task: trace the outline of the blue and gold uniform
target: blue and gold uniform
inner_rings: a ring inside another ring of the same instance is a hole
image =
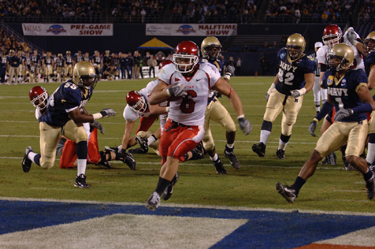
[[[43,116],[39,120],[40,122],[44,122],[51,126],[58,127],[63,127],[70,119],[67,112],[77,108],[83,107],[91,97],[92,95],[93,88],[88,89],[84,89],[85,92],[74,84],[73,80],[68,80],[57,88],[54,93],[50,96],[49,103],[47,110]]]
[[[278,159],[285,159],[285,149],[292,134],[292,129],[297,119],[298,114],[302,106],[304,94],[312,89],[315,79],[315,72],[317,68],[317,64],[313,58],[303,53],[306,45],[304,37],[299,34],[292,34],[287,41],[286,47],[279,50],[277,57],[279,64],[279,70],[266,95],[267,102],[266,109],[263,118],[259,143],[253,145],[252,149],[260,157],[264,157],[267,142],[272,130],[272,124],[281,112],[283,116],[281,126],[281,132],[278,149],[276,153]]]
[[[77,144],[83,141],[87,141],[88,136],[82,124],[77,124],[69,117],[68,113],[76,109],[84,106],[91,97],[93,88],[85,89],[80,88],[71,80],[65,82],[58,88],[55,91],[49,98],[47,109],[39,119],[40,141],[41,156],[40,161],[40,166],[45,169],[50,169],[54,164],[57,144],[61,135],[76,142]]]
[[[292,61],[287,54],[287,48],[282,48],[278,53],[277,57],[279,61],[279,66],[278,79],[277,83],[275,87],[277,91],[288,96],[291,95],[290,92],[292,90],[304,88],[305,82],[304,76],[308,73],[312,73],[315,74],[316,68],[317,70],[317,65],[313,58],[313,57],[305,55],[298,59]]]

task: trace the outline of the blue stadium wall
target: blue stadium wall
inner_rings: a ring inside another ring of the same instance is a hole
[[[74,53],[78,50],[92,54],[95,49],[103,52],[108,49],[112,52],[133,52],[142,44],[154,37],[145,35],[145,24],[114,24],[114,33],[113,37],[76,37],[26,36],[25,38],[42,49],[54,53],[65,53],[66,49]],[[259,34],[280,35],[284,34],[289,35],[293,33],[300,33],[305,37],[307,44],[305,53],[313,53],[313,46],[316,41],[321,41],[323,30],[327,24],[239,24],[237,34],[240,35],[254,35]],[[277,71],[277,64],[276,57],[277,49],[266,50],[254,52],[222,52],[227,60],[230,56],[234,56],[235,62],[239,56],[243,61],[242,72],[243,75],[255,75],[256,72],[260,73],[260,57],[265,56],[269,65],[268,75],[275,75]],[[159,36],[161,37],[155,37],[174,47],[183,40],[189,39],[200,45],[203,37],[199,36],[179,37]],[[10,23],[9,26],[22,35],[22,27],[20,23]],[[233,37],[218,37],[224,47],[230,43]],[[153,53],[158,51],[149,51]]]

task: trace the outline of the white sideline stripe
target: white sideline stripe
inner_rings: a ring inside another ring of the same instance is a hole
[[[264,208],[253,208],[241,207],[219,206],[209,205],[187,204],[175,204],[162,202],[162,206],[168,207],[181,208],[200,208],[221,210],[240,211],[255,211],[270,212],[291,213],[295,213],[320,214],[343,215],[356,216],[375,216],[375,213],[361,212],[334,211],[310,210],[286,209]],[[51,199],[43,198],[39,199],[33,198],[4,197],[0,197],[0,200],[9,201],[28,201],[47,202],[70,203],[95,204],[102,205],[110,205],[133,206],[140,206],[144,207],[145,205],[144,203],[134,202],[111,202],[95,201],[73,200],[67,200]],[[353,201],[352,199],[347,201]]]
[[[0,244],[1,248],[7,247],[12,248],[30,247],[35,248],[109,248],[179,248],[183,249],[194,248],[210,248],[249,220],[241,219],[198,218],[186,217],[145,215],[120,214],[113,215],[65,224],[34,229],[27,231],[5,234],[0,236]]]
[[[359,247],[367,246],[373,248],[374,248],[375,243],[375,239],[374,235],[375,231],[375,227],[371,227],[366,229],[358,230],[354,232],[339,236],[335,238],[316,242],[313,244],[325,244],[336,245],[355,246],[361,246]]]

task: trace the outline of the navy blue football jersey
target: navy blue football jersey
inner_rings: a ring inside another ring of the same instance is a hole
[[[300,89],[304,87],[305,83],[304,75],[310,73],[316,74],[315,73],[317,66],[317,64],[311,56],[304,55],[297,60],[291,61],[288,55],[286,47],[279,50],[277,55],[279,62],[278,82],[275,87],[281,93],[287,95],[291,95],[290,92],[292,90]]]
[[[81,90],[72,80],[69,80],[64,83],[60,85],[50,97],[48,102],[47,111],[40,117],[39,121],[44,122],[51,126],[57,127],[61,127],[65,125],[70,119],[67,113],[77,108],[83,107],[91,97],[92,95],[93,88]]]
[[[356,92],[357,88],[360,84],[367,84],[368,80],[366,74],[363,70],[359,69],[358,70],[350,69],[341,80],[335,79],[333,73],[329,70],[325,72],[322,82],[322,86],[327,87],[327,92],[331,97],[331,99],[334,103],[335,108],[336,112],[340,109],[352,108],[363,105],[363,103],[360,99]],[[350,116],[343,119],[342,122],[351,122],[365,120],[367,117],[366,113],[355,113]]]
[[[370,66],[374,64],[375,64],[375,51],[373,51],[369,53],[365,58],[365,70],[367,75],[369,75],[370,70]]]
[[[17,56],[13,56],[8,58],[9,62],[9,65],[13,67],[19,67],[22,62],[22,58]]]

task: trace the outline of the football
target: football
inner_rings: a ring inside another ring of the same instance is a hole
[[[172,101],[177,101],[182,99],[184,97],[177,96],[179,97],[175,96],[171,96],[166,100],[171,102]],[[170,84],[172,85],[168,85],[164,90],[164,91],[168,91],[166,90],[170,88],[174,85]]]

